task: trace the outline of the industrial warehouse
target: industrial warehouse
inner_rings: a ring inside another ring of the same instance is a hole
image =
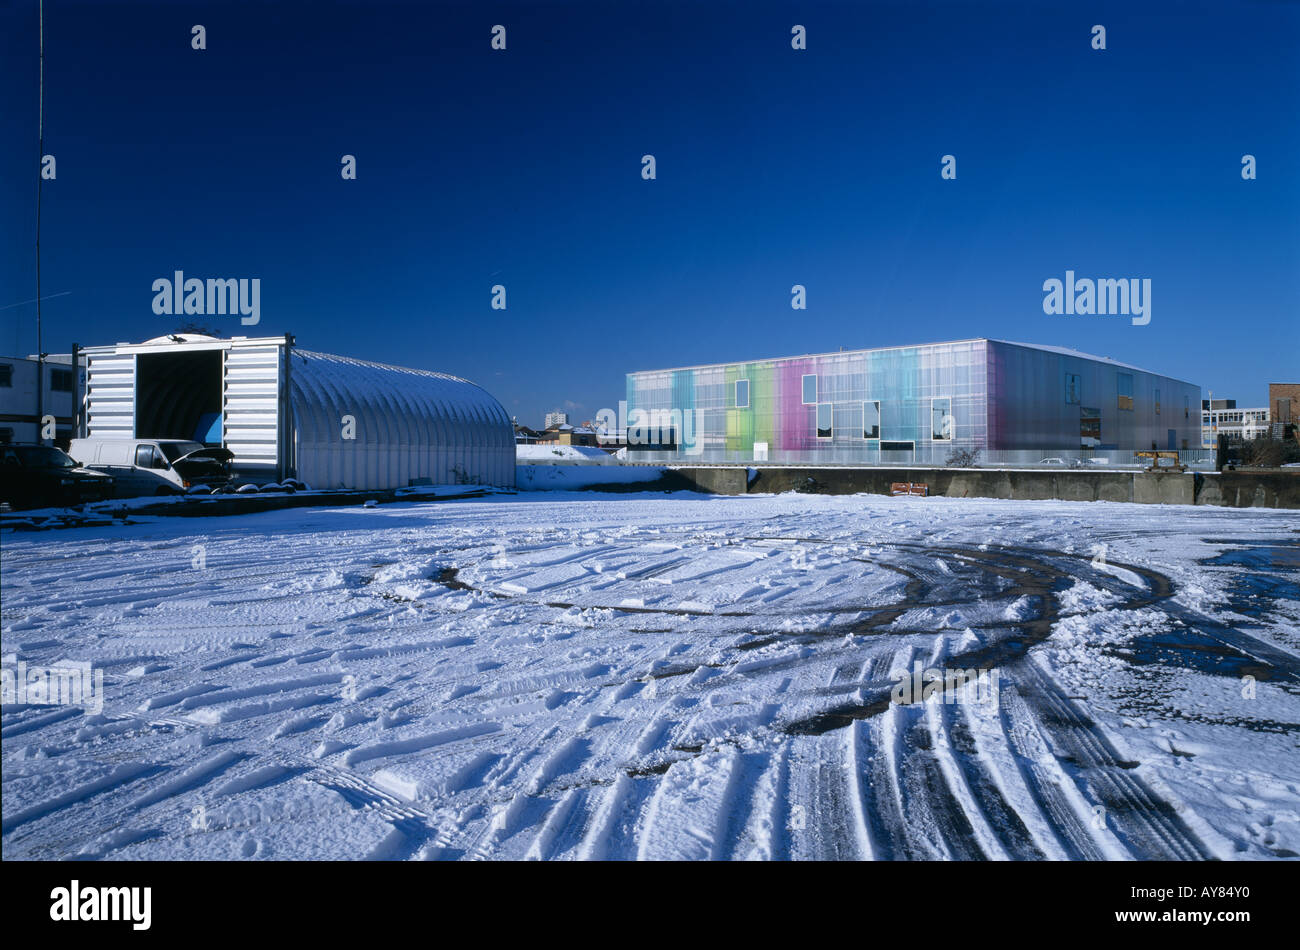
[[[946,464],[956,451],[979,452],[983,462],[1017,464],[1084,459],[1131,462],[1136,450],[1176,450],[1185,460],[1200,454],[1200,388],[1196,385],[1069,349],[983,339],[874,349],[630,373],[627,377],[628,448],[642,461],[765,462],[792,464]]]
[[[83,348],[86,387],[74,428],[79,436],[114,439],[182,439],[223,447],[232,452],[231,469],[242,478],[261,483],[294,478],[316,489],[391,489],[417,484],[453,484],[513,487],[515,458],[513,427],[498,400],[473,383],[442,373],[403,368],[299,349],[292,336],[221,339],[198,334],[178,334],[145,341]]]

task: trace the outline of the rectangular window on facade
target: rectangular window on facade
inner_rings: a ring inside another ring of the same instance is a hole
[[[1065,403],[1071,405],[1076,405],[1080,403],[1081,395],[1081,378],[1079,374],[1065,374]]]
[[[831,439],[833,435],[833,407],[831,403],[821,403],[817,405],[817,438],[822,439]]]
[[[956,424],[951,411],[951,397],[946,397],[931,399],[931,427],[932,441],[952,441]]]
[[[1101,413],[1099,408],[1091,407],[1080,407],[1080,447],[1085,449],[1098,447],[1101,443]]]
[[[816,404],[818,391],[817,378],[815,374],[802,375],[802,400],[803,404],[808,405]]]
[[[12,443],[14,436],[14,429],[10,427],[0,428],[0,443]]]
[[[875,440],[880,438],[880,401],[868,401],[863,404],[864,413],[863,434],[864,439]]]
[[[12,387],[12,374],[13,368],[12,364],[0,363],[0,387]]]
[[[736,408],[748,408],[750,403],[749,396],[749,379],[738,379],[735,384],[735,404]]]
[[[1154,389],[1154,411],[1158,416],[1161,412],[1161,392],[1159,388]]]
[[[50,370],[50,387],[52,391],[59,392],[71,392],[73,379],[71,370],[56,369]]]
[[[895,451],[910,451],[914,450],[914,441],[881,441],[880,448],[882,452]]]
[[[1133,378],[1132,374],[1117,373],[1117,409],[1130,411],[1134,410],[1133,387]]]

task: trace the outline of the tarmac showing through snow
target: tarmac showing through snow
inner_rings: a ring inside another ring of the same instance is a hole
[[[1300,855],[1300,534],[1295,512],[1113,504],[801,495],[727,497],[550,493],[469,501],[307,509],[225,518],[160,518],[129,524],[0,536],[0,629],[7,666],[88,662],[103,673],[103,710],[15,702],[2,709],[4,858],[931,859],[1285,858]]]

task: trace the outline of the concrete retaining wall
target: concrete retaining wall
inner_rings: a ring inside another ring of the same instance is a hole
[[[1198,476],[1197,503],[1235,507],[1300,508],[1300,469],[1276,469],[1256,472],[1241,470]]]
[[[927,483],[931,495],[1033,500],[1106,501],[1158,504],[1204,504],[1249,507],[1300,508],[1300,471],[1230,472],[1218,474],[1117,471],[1059,471],[910,468],[766,467],[751,469],[717,466],[676,467],[669,471],[681,479],[682,487],[716,494],[773,493],[795,490],[829,494],[871,493],[888,495],[892,482]]]

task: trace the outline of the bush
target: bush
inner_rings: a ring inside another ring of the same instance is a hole
[[[461,465],[457,464],[451,467],[450,471],[454,479],[454,484],[459,485],[475,485],[479,483],[477,476],[471,476]]]
[[[977,467],[980,453],[980,449],[953,449],[946,458],[946,465],[950,467],[971,468]]]
[[[1243,466],[1254,467],[1276,467],[1281,464],[1282,456],[1282,444],[1266,438],[1245,440],[1240,444],[1239,455]]]

